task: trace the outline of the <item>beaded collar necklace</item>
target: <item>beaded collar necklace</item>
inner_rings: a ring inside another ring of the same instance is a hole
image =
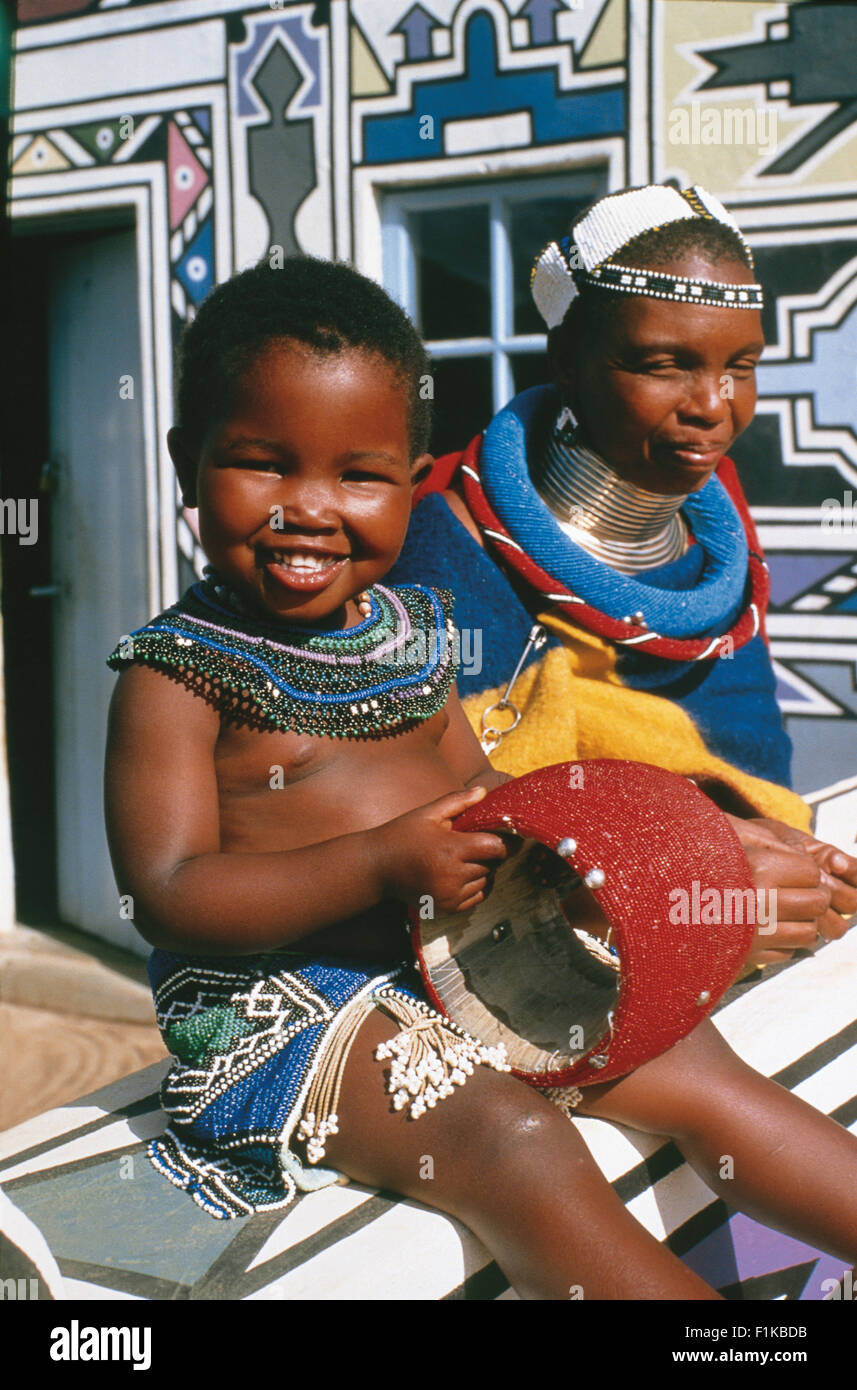
[[[262,729],[287,729],[319,736],[353,738],[381,737],[438,713],[445,703],[457,669],[451,593],[418,585],[390,588],[377,584],[367,591],[368,616],[354,627],[332,631],[276,624],[237,609],[234,598],[212,576],[192,586],[176,604],[117,644],[107,663],[115,671],[132,662],[158,669],[201,696],[232,720]]]

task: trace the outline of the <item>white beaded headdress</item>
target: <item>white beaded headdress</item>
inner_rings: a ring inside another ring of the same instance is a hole
[[[572,236],[549,244],[539,257],[533,269],[531,287],[534,300],[549,329],[560,326],[581,285],[586,284],[620,292],[719,307],[762,308],[763,294],[760,284],[735,284],[677,276],[660,271],[630,267],[613,260],[623,247],[641,234],[680,220],[699,218],[727,225],[740,239],[752,268],[753,260],[749,247],[733,218],[715,197],[699,186],[680,191],[666,185],[653,185],[605,196],[575,225]]]

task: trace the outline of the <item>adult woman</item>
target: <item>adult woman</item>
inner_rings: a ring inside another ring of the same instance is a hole
[[[393,582],[415,577],[455,588],[458,626],[482,631],[482,669],[465,671],[459,686],[470,721],[484,733],[496,767],[516,775],[549,762],[607,755],[651,762],[694,778],[734,818],[760,885],[778,888],[779,928],[760,941],[755,960],[774,960],[846,929],[841,915],[857,911],[857,862],[808,836],[809,808],[788,788],[790,747],[775,702],[773,673],[763,633],[768,578],[755,531],[727,450],[752,418],[755,402],[754,368],[764,346],[752,255],[731,216],[706,190],[652,186],[607,196],[577,219],[568,238],[545,249],[534,270],[533,295],[547,323],[554,384],[516,397],[464,454],[440,459],[418,505]],[[520,660],[521,668],[509,704],[497,709]]]

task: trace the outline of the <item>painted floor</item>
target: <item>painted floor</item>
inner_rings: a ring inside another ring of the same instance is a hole
[[[215,1221],[153,1171],[145,1156],[145,1142],[164,1126],[156,1092],[166,1064],[160,1062],[88,1098],[43,1114],[0,1137],[0,1185],[11,1200],[40,1229],[59,1267],[67,1297],[88,1299],[413,1300],[515,1298],[505,1279],[479,1242],[464,1228],[427,1207],[351,1184],[306,1195],[289,1209],[234,1221]],[[820,1301],[846,1273],[842,1263],[729,1211],[688,1167],[673,1146],[599,1121],[584,1118],[576,1122],[604,1174],[639,1220],[730,1299]],[[715,1017],[718,1027],[743,1057],[857,1133],[857,930],[848,936],[754,984],[737,987]]]

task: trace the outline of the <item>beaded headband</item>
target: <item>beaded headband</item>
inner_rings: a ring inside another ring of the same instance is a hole
[[[677,276],[663,272],[617,264],[612,258],[635,238],[676,221],[698,218],[727,225],[739,238],[752,267],[752,253],[737,224],[718,199],[699,186],[680,191],[658,184],[604,197],[575,225],[572,236],[549,244],[536,261],[530,282],[534,301],[549,329],[559,326],[583,284],[626,293],[716,307],[759,309],[763,303],[763,292],[760,284],[736,284]]]

